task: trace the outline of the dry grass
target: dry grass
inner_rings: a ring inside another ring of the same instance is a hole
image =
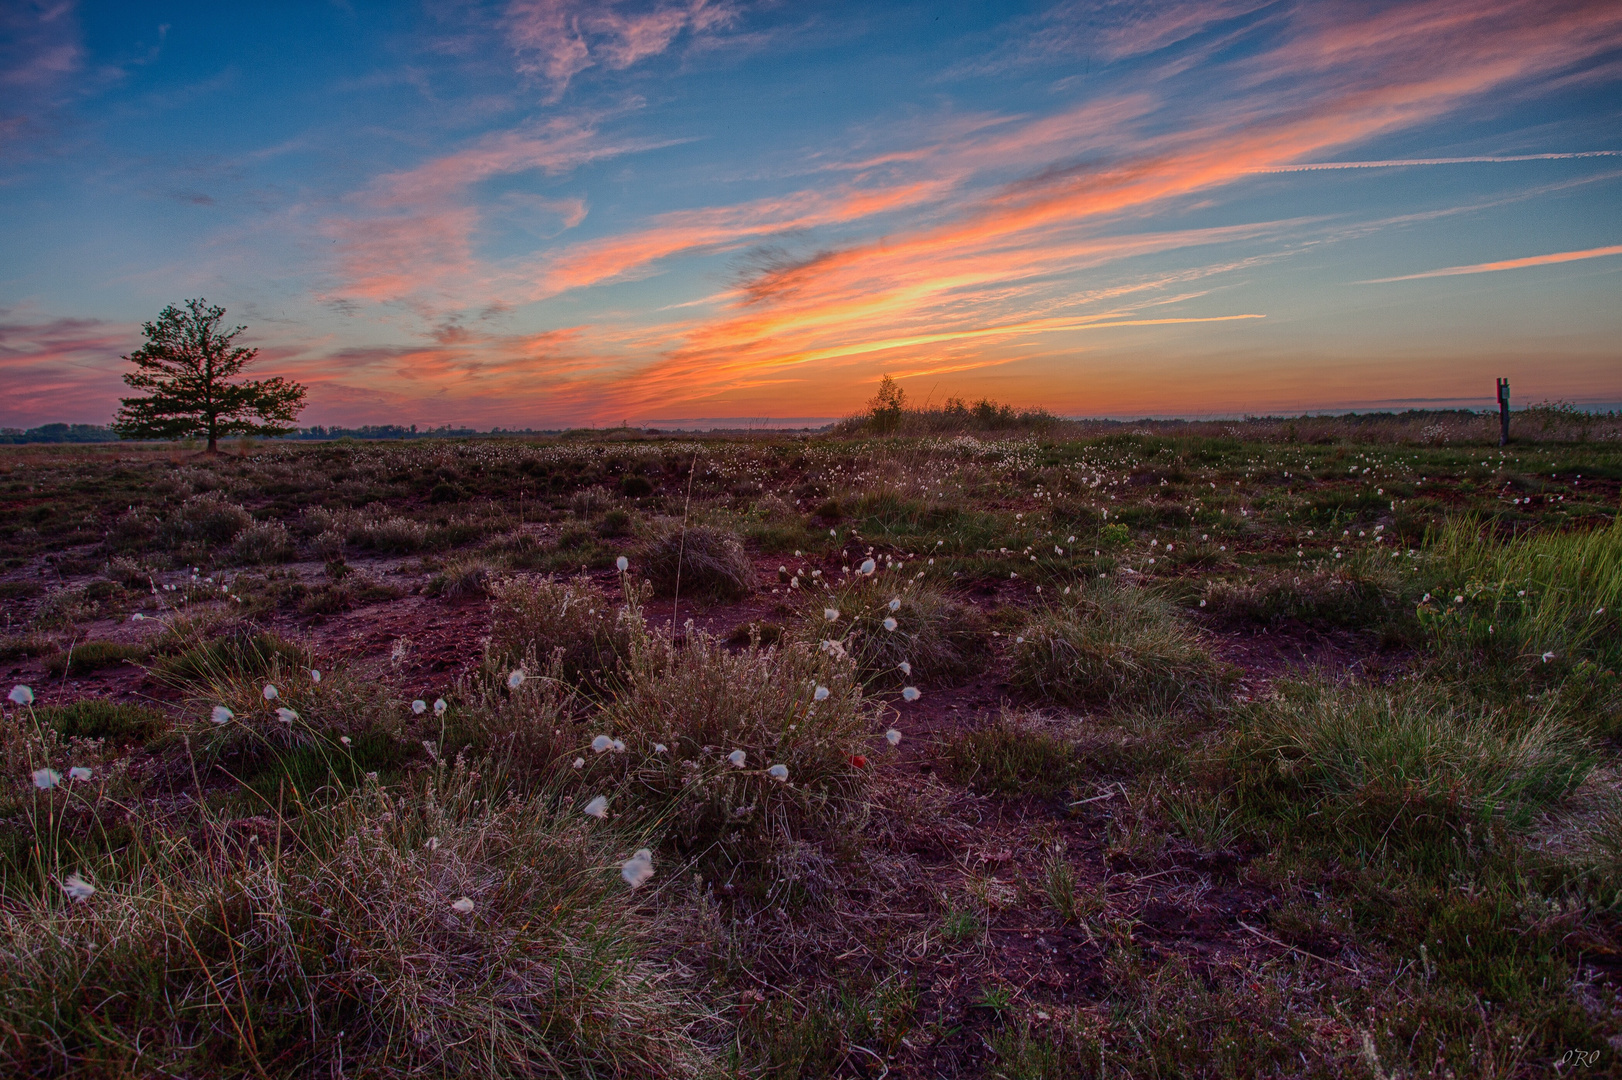
[[[754,588],[754,570],[737,536],[724,530],[709,526],[692,526],[685,529],[668,529],[644,548],[640,561],[640,571],[652,584],[657,595],[667,596],[679,593],[684,596],[722,600],[736,600],[748,595]]]
[[[985,665],[985,620],[976,610],[959,602],[940,586],[921,580],[857,575],[833,589],[822,593],[807,588],[792,639],[816,647],[826,640],[838,641],[854,660],[859,676],[868,687],[897,687],[907,683],[939,688],[951,685]],[[901,668],[903,662],[911,666],[910,676]],[[830,610],[838,613],[831,621],[825,613]]]
[[[485,654],[486,671],[503,678],[530,655],[544,667],[557,658],[562,678],[586,687],[600,689],[628,654],[633,622],[641,622],[634,595],[628,595],[626,605],[613,605],[600,597],[588,579],[565,581],[548,577],[540,579],[508,579],[492,585],[491,633]]]

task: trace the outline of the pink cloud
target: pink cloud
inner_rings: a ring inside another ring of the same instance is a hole
[[[139,333],[133,327],[90,319],[63,318],[40,322],[0,322],[0,424],[27,427],[52,422],[106,423],[118,406],[118,398],[127,391],[120,379],[124,365],[120,355],[135,347],[131,338]]]
[[[506,11],[505,26],[521,72],[551,83],[550,100],[560,97],[576,74],[600,63],[612,69],[625,69],[649,57],[664,53],[685,30],[697,36],[733,25],[739,15],[733,6],[702,0],[667,5],[638,13],[622,13],[619,4],[576,0],[513,0]]]

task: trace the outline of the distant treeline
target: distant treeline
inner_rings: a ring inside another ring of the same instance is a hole
[[[118,441],[119,437],[110,427],[85,424],[52,423],[29,429],[9,427],[0,428],[0,444],[43,443],[93,443]]]
[[[469,437],[483,433],[471,428],[456,428],[444,426],[419,430],[418,425],[390,425],[366,425],[358,427],[316,426],[301,429],[285,438],[297,440],[323,440],[345,438],[369,440],[445,437]],[[510,434],[498,429],[488,434]]]

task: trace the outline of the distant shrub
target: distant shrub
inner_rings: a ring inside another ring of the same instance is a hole
[[[463,501],[467,496],[466,491],[457,484],[446,481],[441,481],[433,486],[429,493],[429,503],[438,504]]]
[[[648,545],[641,560],[644,570],[658,595],[672,595],[679,589],[683,596],[729,600],[741,599],[753,590],[754,569],[737,537],[732,533],[710,526],[695,526],[685,529],[669,529]]]
[[[587,518],[603,511],[613,504],[613,498],[610,493],[600,486],[593,485],[582,489],[574,493],[570,500],[570,507],[575,515],[582,518]]]
[[[253,524],[251,516],[241,505],[231,502],[220,492],[208,492],[190,498],[174,511],[161,527],[160,538],[165,546],[172,547],[190,543],[197,543],[212,547],[226,546],[241,532]]]
[[[622,495],[631,498],[645,497],[654,491],[654,486],[646,477],[634,474],[623,476],[620,482],[620,491]]]
[[[611,509],[605,513],[596,530],[598,535],[605,538],[615,538],[629,536],[634,532],[635,518],[629,511],[621,508]]]
[[[420,550],[426,546],[428,535],[428,528],[421,523],[397,516],[367,521],[350,538],[354,543],[382,554],[409,554]]]
[[[126,556],[115,556],[108,563],[104,571],[106,577],[128,589],[149,590],[152,586],[152,572],[133,559]]]
[[[1015,685],[1031,696],[1067,705],[1137,702],[1169,704],[1180,698],[1206,694],[1218,680],[1220,668],[1166,600],[1146,590],[1106,580],[1088,583],[1053,606],[1032,616],[1013,648],[1011,678]]]
[[[83,585],[51,590],[37,606],[30,623],[36,629],[63,629],[95,616],[98,610],[98,604],[89,597]]]
[[[454,598],[487,594],[491,589],[493,582],[490,566],[485,560],[476,556],[466,556],[450,560],[441,571],[431,578],[427,586],[428,594]]]
[[[240,564],[258,564],[286,562],[294,557],[293,539],[284,525],[278,522],[253,523],[238,534],[232,546],[232,556],[234,561]]]

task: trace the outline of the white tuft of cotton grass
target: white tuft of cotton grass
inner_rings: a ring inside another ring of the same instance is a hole
[[[741,768],[745,766],[747,755],[742,749],[732,751],[728,756],[727,760],[735,767]]]
[[[616,560],[616,567],[619,572],[624,573],[628,571],[629,565],[629,559],[625,556],[621,555]]]
[[[596,754],[601,754],[610,750],[613,745],[613,741],[608,735],[598,735],[591,742],[590,747]]]
[[[89,781],[92,777],[92,770],[87,767],[72,767],[69,771],[69,779],[76,781]]]
[[[780,781],[787,781],[789,773],[787,767],[782,764],[775,764],[767,770],[767,774],[774,779]]]
[[[299,719],[299,714],[293,709],[286,707],[279,707],[275,710],[278,720],[285,724],[290,724]]]
[[[584,814],[600,819],[606,819],[608,815],[607,807],[608,801],[607,797],[599,795],[591,800],[583,809]]]
[[[422,715],[427,711],[428,707],[427,702],[421,699],[417,699],[411,702],[411,710],[414,715]]]
[[[904,660],[897,666],[902,673],[909,676],[912,674],[912,666],[909,661]]]
[[[96,892],[96,888],[81,878],[78,874],[74,873],[62,880],[61,885],[62,890],[69,898],[77,901],[87,899]]]
[[[447,711],[448,705],[447,701],[443,697],[436,699],[433,705],[433,711],[436,716],[441,716]]]
[[[837,608],[824,608],[824,613],[825,620],[831,622],[836,621],[839,617],[840,613]]]
[[[881,622],[886,631],[894,632],[898,626],[897,620],[892,617],[887,617]]]
[[[919,690],[914,686],[908,686],[903,689],[902,694],[903,699],[909,702],[918,700],[921,695]]]
[[[463,896],[450,905],[452,911],[464,915],[472,913],[475,908],[475,903],[470,897]]]
[[[309,673],[312,683],[319,684],[322,680],[322,672],[318,669],[311,669]]]
[[[888,603],[888,607],[891,612],[897,612],[902,604],[899,598],[892,598]]]
[[[629,861],[623,864],[621,871],[622,878],[633,890],[638,888],[654,875],[651,849],[644,848],[638,850]]]
[[[525,673],[521,667],[511,672],[508,676],[506,681],[509,690],[516,690],[521,687],[526,678]]]
[[[263,689],[262,693],[265,700],[270,701],[276,700],[279,696],[279,692],[275,686],[271,684],[266,684]]]
[[[32,773],[32,781],[35,787],[42,790],[47,790],[55,787],[61,782],[61,775],[54,770],[47,767],[36,770]]]
[[[814,700],[819,702],[827,699],[830,695],[830,691],[828,687],[821,685],[817,685],[814,691]]]
[[[8,696],[9,701],[16,705],[28,706],[33,704],[35,699],[33,692],[29,686],[22,684],[18,684],[13,686]]]
[[[887,742],[893,747],[898,745],[902,739],[902,734],[898,729],[893,728],[886,730],[885,737]]]
[[[653,749],[656,754],[663,754],[668,752],[668,747],[661,742],[655,744]]]

